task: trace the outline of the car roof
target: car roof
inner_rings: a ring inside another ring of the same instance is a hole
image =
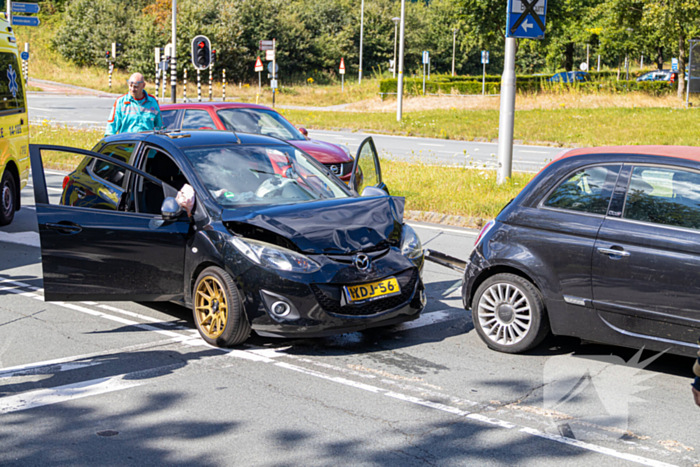
[[[672,157],[688,160],[696,162],[700,162],[700,147],[684,146],[658,145],[626,145],[624,146],[613,146],[593,147],[572,149],[565,151],[558,156],[556,160],[574,156],[601,154],[614,154],[637,155],[659,156]]]
[[[184,131],[156,131],[136,133],[127,133],[106,137],[104,143],[110,143],[127,140],[132,141],[137,140],[155,143],[162,142],[164,146],[173,145],[179,148],[183,148],[197,146],[211,146],[231,144],[260,145],[290,145],[284,141],[273,137],[256,134],[243,133],[218,130],[188,130]]]
[[[181,109],[204,109],[213,108],[216,112],[216,110],[232,108],[246,108],[268,110],[274,110],[269,107],[261,105],[249,103],[225,102],[193,102],[191,103],[166,104],[160,106],[161,111]]]

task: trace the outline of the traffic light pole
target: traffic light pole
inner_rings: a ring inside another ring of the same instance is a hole
[[[184,71],[184,76],[183,95],[183,102],[188,102],[187,99],[187,68],[185,67],[183,71]]]
[[[274,109],[275,105],[275,97],[277,86],[277,81],[276,83],[277,78],[276,61],[276,39],[273,39],[273,49],[272,74],[275,85],[272,90],[273,94],[272,95],[272,106]]]
[[[225,101],[226,97],[226,69],[222,70],[222,101]]]
[[[172,45],[171,60],[171,102],[176,104],[177,100],[177,66],[176,62],[177,50],[176,46],[177,26],[177,0],[172,0],[172,36],[171,41]]]
[[[201,88],[200,73],[200,69],[197,69],[197,86],[198,98],[198,102],[201,102]]]

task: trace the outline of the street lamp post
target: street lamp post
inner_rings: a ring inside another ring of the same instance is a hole
[[[397,121],[401,121],[402,117],[403,86],[404,50],[405,24],[405,0],[401,0],[400,29],[399,45],[398,62],[397,61],[398,69],[397,98]]]
[[[452,67],[452,76],[455,76],[455,60],[456,40],[456,34],[458,30],[458,28],[453,28],[453,48]]]
[[[363,44],[363,33],[364,11],[364,0],[362,0],[361,5],[361,24],[360,39],[359,62],[359,71],[358,84],[361,84],[362,76],[362,66]]]
[[[396,78],[396,73],[397,65],[396,61],[397,45],[397,28],[399,21],[400,23],[401,18],[397,17],[393,17],[392,20],[394,22],[395,26],[395,31],[394,52],[393,73],[393,78]]]

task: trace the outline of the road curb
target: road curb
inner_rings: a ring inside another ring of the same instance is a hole
[[[437,224],[454,226],[480,230],[482,227],[488,220],[476,217],[467,217],[434,212],[410,210],[406,210],[404,213],[405,220],[410,220]]]

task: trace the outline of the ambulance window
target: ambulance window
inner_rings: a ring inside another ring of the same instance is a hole
[[[25,100],[22,80],[21,69],[15,54],[6,52],[0,52],[0,115],[4,113],[20,113],[25,111]]]

